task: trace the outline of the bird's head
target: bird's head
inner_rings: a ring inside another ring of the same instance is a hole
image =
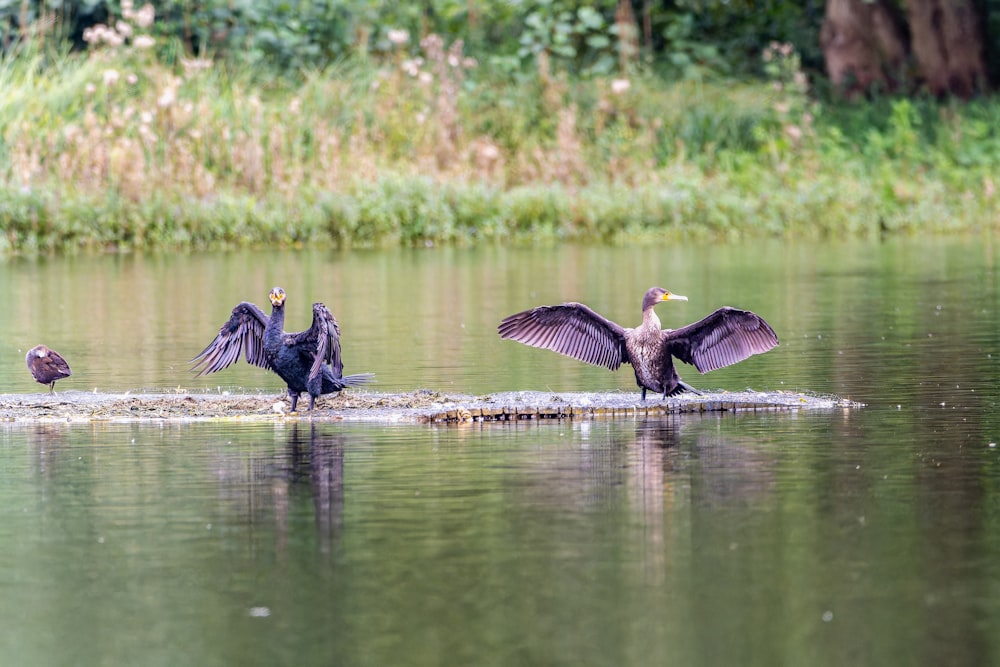
[[[280,287],[274,287],[269,294],[269,299],[273,307],[282,307],[285,299],[285,291]]]
[[[687,301],[688,297],[672,293],[660,287],[652,287],[646,293],[643,300],[642,310],[644,311],[655,306],[658,303],[662,301]]]

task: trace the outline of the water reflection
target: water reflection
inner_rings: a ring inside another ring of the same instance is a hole
[[[137,655],[156,663],[243,664],[255,656],[276,664],[333,654],[346,664],[539,663],[646,665],[665,655],[682,664],[874,663],[982,663],[998,646],[988,631],[1000,614],[991,585],[1000,571],[1000,453],[966,444],[985,427],[962,420],[926,423],[903,411],[875,409],[858,413],[689,415],[636,419],[425,427],[327,423],[152,425],[0,425],[0,562],[6,603],[0,611],[0,639],[14,664],[132,663]],[[180,649],[163,636],[188,638]]]
[[[280,482],[271,486],[275,491],[276,507],[281,508],[276,513],[279,535],[283,540],[287,540],[287,503],[280,502],[287,499],[291,485],[307,485],[312,495],[316,526],[321,551],[326,555],[332,553],[335,541],[342,531],[344,504],[344,453],[345,436],[341,433],[322,433],[317,425],[294,423],[291,428],[285,452],[287,467],[284,475],[275,479],[284,481],[284,487]]]
[[[632,486],[643,489],[645,498],[656,496],[653,491],[667,487],[678,493],[677,487],[682,486],[685,499],[696,504],[723,505],[760,502],[774,487],[774,469],[780,460],[780,453],[763,446],[759,438],[734,433],[722,425],[728,417],[692,415],[674,415],[636,420],[633,453],[639,459],[632,464],[640,482]]]
[[[54,474],[61,458],[72,455],[66,439],[66,429],[64,425],[59,425],[39,423],[31,425],[28,429],[36,474],[42,479],[50,480]]]
[[[249,454],[227,452],[210,462],[220,483],[220,494],[228,499],[232,510],[250,525],[259,526],[274,525],[274,545],[278,559],[287,561],[290,533],[295,531],[299,515],[307,506],[311,507],[319,551],[326,556],[331,555],[342,532],[344,506],[345,432],[329,425],[296,422],[289,425],[279,424],[261,431],[260,446],[255,446]],[[304,501],[308,495],[311,500],[307,505]]]

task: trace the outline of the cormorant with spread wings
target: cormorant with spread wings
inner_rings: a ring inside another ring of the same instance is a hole
[[[309,393],[309,410],[313,409],[316,398],[323,394],[338,392],[346,387],[362,385],[372,380],[373,375],[368,373],[343,377],[339,327],[332,313],[321,303],[313,303],[313,322],[309,329],[296,333],[288,333],[283,330],[285,293],[281,287],[274,287],[268,296],[273,308],[270,317],[252,302],[242,302],[233,309],[231,317],[220,329],[214,340],[193,359],[192,371],[198,370],[196,377],[222,370],[237,361],[242,354],[248,363],[273,371],[286,382],[291,403],[291,411],[295,412],[300,393]]]
[[[700,372],[704,373],[737,363],[755,354],[766,352],[779,344],[777,336],[765,320],[751,311],[722,307],[698,322],[673,330],[660,328],[660,321],[654,311],[655,305],[663,301],[688,299],[659,287],[652,287],[645,294],[642,306],[643,321],[637,328],[625,328],[580,303],[566,303],[554,306],[541,306],[506,317],[498,327],[499,336],[535,347],[551,350],[591,364],[615,370],[623,363],[631,363],[644,401],[647,389],[668,396],[684,391],[696,391],[681,380],[674,367],[673,356],[692,365]]]

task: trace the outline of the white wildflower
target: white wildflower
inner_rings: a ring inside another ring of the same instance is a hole
[[[152,4],[147,3],[135,13],[135,23],[141,28],[148,28],[153,24],[155,17],[155,10]]]
[[[182,58],[181,61],[182,67],[187,75],[195,74],[196,72],[210,69],[212,65],[212,61],[210,59],[202,58],[191,58],[193,59]]]
[[[487,142],[479,146],[479,155],[483,160],[491,162],[500,157],[500,150],[498,146],[491,142]]]
[[[419,65],[416,60],[407,60],[402,63],[401,67],[404,72],[408,75],[412,77],[418,76],[420,69]]]
[[[406,30],[398,29],[390,29],[387,33],[387,37],[390,42],[395,45],[401,45],[407,43],[409,40],[409,35]]]
[[[163,91],[157,101],[157,105],[162,108],[170,107],[176,100],[176,93],[172,87],[166,87]]]

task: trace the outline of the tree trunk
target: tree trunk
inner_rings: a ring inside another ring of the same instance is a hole
[[[891,7],[885,0],[828,0],[820,37],[829,76],[833,84],[850,95],[868,91],[875,87],[891,91],[897,89],[903,79],[903,67],[908,47],[905,33]]]
[[[820,37],[829,76],[834,86],[850,95],[866,92],[874,88],[895,92],[908,83],[922,85],[935,96],[954,95],[967,98],[988,87],[984,52],[983,19],[976,7],[978,0],[905,0],[905,17],[897,12],[892,0],[828,0]],[[915,70],[908,73],[907,66]]]
[[[981,21],[973,0],[907,0],[907,15],[912,36],[913,52],[923,81],[930,92],[938,96],[950,94],[968,98],[977,92],[985,89],[987,77],[984,56],[984,46]]]

